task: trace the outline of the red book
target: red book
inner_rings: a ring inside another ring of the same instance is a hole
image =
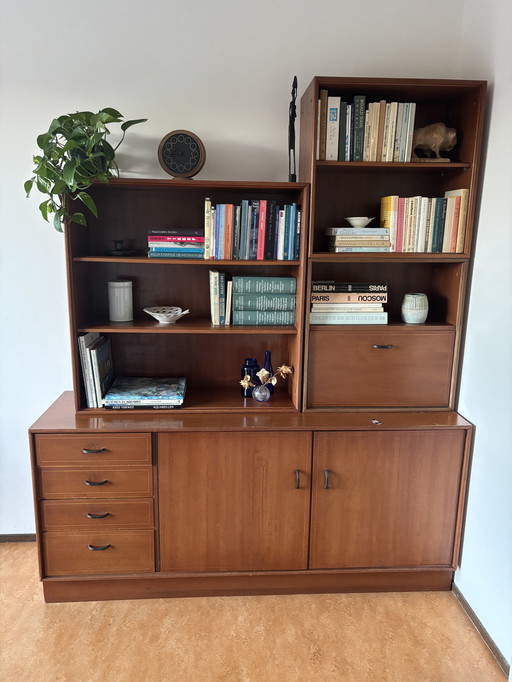
[[[233,224],[233,204],[225,204],[225,219],[224,242],[224,247],[223,254],[224,259],[232,259],[232,246]]]
[[[148,241],[157,242],[176,242],[180,241],[187,242],[204,242],[204,236],[188,236],[180,235],[166,236],[162,236],[148,235]]]
[[[264,260],[265,241],[266,225],[267,200],[260,200],[259,220],[258,225],[257,252],[257,260]]]

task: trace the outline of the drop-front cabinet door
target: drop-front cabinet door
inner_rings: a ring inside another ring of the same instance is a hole
[[[454,545],[462,471],[465,431],[429,430],[428,431],[328,432],[315,434],[312,494],[312,511],[310,568],[356,568],[450,566],[454,563]]]
[[[312,433],[306,432],[246,432],[160,434],[158,441],[160,535],[160,571],[174,571],[298,570],[307,568]]]

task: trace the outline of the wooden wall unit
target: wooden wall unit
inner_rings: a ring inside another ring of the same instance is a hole
[[[101,216],[85,228],[74,225],[66,230],[66,244],[74,391],[63,394],[30,429],[40,573],[46,601],[272,593],[450,589],[459,554],[473,427],[455,411],[477,199],[476,195],[486,84],[480,81],[401,80],[316,77],[301,99],[300,183],[256,183],[189,180],[117,180],[91,188]],[[348,98],[356,95],[417,103],[416,127],[440,120],[456,128],[459,141],[448,164],[316,161],[317,110],[320,87]],[[205,196],[218,203],[238,203],[241,199],[264,198],[301,204],[304,220],[300,255],[297,261],[149,260],[145,254],[148,227],[202,226]],[[437,196],[452,188],[469,188],[468,223],[463,253],[329,253],[324,230],[350,215],[379,216],[380,197],[387,194]],[[180,410],[122,412],[87,408],[76,341],[79,333],[98,331],[110,338],[117,375],[188,376],[186,402]],[[294,276],[297,280],[296,325],[289,327],[213,327],[210,322],[208,269],[235,275]],[[389,324],[380,326],[309,325],[309,300],[312,280],[387,281]],[[246,356],[262,357],[268,347],[276,364],[293,364],[293,376],[281,382],[268,404],[241,399],[238,383],[241,363]],[[134,282],[134,322],[108,322],[107,281],[126,277]],[[426,325],[412,326],[400,322],[400,304],[405,291],[427,292],[431,309]],[[144,306],[170,304],[191,308],[190,316],[163,328],[141,311]],[[118,238],[135,254],[120,258],[106,255]]]

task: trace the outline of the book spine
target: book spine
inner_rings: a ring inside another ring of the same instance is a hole
[[[325,233],[328,236],[347,236],[351,237],[360,236],[369,236],[374,237],[378,235],[383,236],[389,236],[389,228],[386,226],[378,228],[370,228],[368,227],[364,228],[338,227],[326,228]]]
[[[234,207],[233,226],[233,237],[232,242],[231,257],[234,261],[239,259],[240,237],[240,222],[241,208],[239,204]]]
[[[295,278],[287,277],[257,277],[233,276],[233,294],[238,293],[279,293],[296,294],[296,282]]]
[[[320,303],[311,305],[311,312],[323,313],[332,312],[342,313],[353,312],[367,313],[372,312],[384,312],[383,305],[361,304],[348,304],[344,303],[334,304],[328,304]]]
[[[129,405],[123,405],[107,403],[104,403],[104,408],[110,410],[147,410],[170,409],[179,409],[183,404],[170,404],[168,403],[160,405],[151,404]]]
[[[219,304],[219,324],[224,326],[226,317],[226,277],[224,272],[220,272],[218,275],[218,282]]]
[[[284,208],[279,210],[278,231],[278,237],[277,260],[284,260],[284,249],[285,227],[285,212]]]
[[[342,292],[338,292],[334,293],[311,293],[311,303],[350,303],[355,304],[368,303],[379,304],[386,303],[388,299],[387,293],[370,293],[352,292],[348,293]]]
[[[363,161],[364,137],[365,116],[366,96],[362,95],[357,95],[353,97],[354,115],[354,146],[353,161]]]
[[[297,210],[297,205],[295,202],[291,204],[290,209],[289,234],[288,232],[288,260],[293,260],[295,252],[295,236],[296,232]]]
[[[148,235],[155,236],[191,236],[204,237],[204,230],[201,228],[171,228],[167,229],[148,229]]]
[[[385,311],[381,313],[325,313],[310,313],[310,324],[387,324],[388,319],[388,315]]]
[[[197,245],[195,246],[187,244],[185,246],[178,244],[173,245],[170,241],[166,246],[149,246],[149,253],[199,253],[204,254],[204,247],[201,245]]]
[[[319,128],[318,132],[319,138],[319,148],[318,159],[322,161],[326,160],[326,150],[327,128],[327,113],[328,93],[328,89],[320,89],[319,96],[319,107],[320,111],[319,120]]]
[[[296,228],[294,250],[294,259],[299,261],[300,257],[300,245],[302,225],[302,212],[299,208],[297,211]]]
[[[391,244],[388,237],[376,237],[375,239],[359,238],[338,237],[329,239],[329,245],[337,247],[364,247],[362,246],[371,247],[389,247]]]
[[[358,293],[383,292],[387,292],[387,283],[383,283],[379,282],[375,283],[368,283],[358,282],[354,283],[320,282],[312,282],[312,292],[343,293],[357,292]]]
[[[248,212],[249,200],[242,200],[241,205],[240,230],[239,258],[239,259],[246,260],[248,256],[247,249],[248,220]]]
[[[267,204],[264,249],[264,260],[270,260],[274,259],[274,250],[276,234],[276,204],[275,200],[269,200]]]
[[[212,325],[217,326],[219,325],[219,275],[218,271],[214,271],[210,270],[209,273],[210,307]]]
[[[340,102],[339,121],[338,149],[338,161],[346,161],[346,129],[347,107],[347,102],[342,101],[344,102]]]
[[[233,281],[229,280],[226,285],[226,306],[225,325],[228,326],[231,324],[232,308],[232,282]]]
[[[257,240],[257,245],[256,260],[264,260],[265,250],[266,218],[267,220],[267,200],[260,200],[259,209],[258,225]]]
[[[225,225],[224,240],[223,257],[228,260],[232,259],[233,228],[233,218],[234,204],[225,204],[224,215]]]
[[[284,228],[283,258],[283,260],[289,260],[289,245],[290,223],[290,217],[291,205],[285,205]]]
[[[337,161],[338,157],[339,129],[340,101],[340,96],[328,96],[327,109],[326,147],[326,161]]]
[[[204,213],[204,259],[210,259],[211,239],[211,198],[205,198]]]
[[[249,310],[241,311],[233,310],[233,325],[277,326],[284,326],[293,325],[295,321],[295,311],[269,311]]]
[[[329,249],[329,252],[334,253],[360,253],[373,252],[390,252],[390,246],[382,247],[374,247],[348,246],[346,247],[334,246]]]
[[[92,341],[96,341],[99,337],[99,333],[93,333],[94,337],[90,337],[87,335],[78,337],[79,352],[81,360],[84,385],[86,397],[87,407],[92,408],[98,407],[96,400],[96,395],[94,385],[94,380],[92,372],[92,367],[90,354],[87,347],[87,337]]]
[[[168,252],[170,251],[162,252],[148,252],[148,258],[152,258],[187,259],[203,259],[203,251],[197,251],[193,253],[188,252],[184,252],[181,248],[179,252]]]
[[[397,102],[392,102],[390,108],[389,130],[388,143],[386,151],[386,162],[392,162],[394,157],[394,150],[396,127],[398,104]]]
[[[257,256],[258,231],[259,219],[259,200],[252,200],[251,203],[252,210],[251,215],[250,236],[249,241],[249,260],[256,260]]]
[[[275,311],[279,310],[290,311],[295,311],[296,298],[294,294],[242,294],[234,293],[232,305],[234,311],[254,310],[263,311]]]
[[[196,244],[205,244],[205,237],[176,235],[170,236],[160,236],[148,235],[148,244],[163,245],[170,243],[171,244],[191,243]]]

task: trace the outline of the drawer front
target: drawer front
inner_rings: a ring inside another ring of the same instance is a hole
[[[46,576],[117,573],[150,572],[155,570],[154,551],[154,534],[152,530],[140,530],[138,531],[113,531],[47,532],[43,534],[43,545],[45,572]]]
[[[151,434],[110,434],[96,433],[91,435],[85,434],[59,435],[40,434],[36,436],[36,455],[37,463],[41,466],[52,466],[67,465],[89,466],[93,464],[105,465],[114,464],[151,464]]]
[[[310,335],[308,381],[308,407],[324,408],[331,407],[449,407],[452,362],[455,338],[454,329],[432,330],[403,327],[399,329],[344,330],[313,330]]]
[[[72,501],[46,500],[41,503],[41,514],[42,530],[86,529],[95,531],[106,528],[129,528],[133,529],[152,528],[154,524],[153,502],[152,498],[137,500],[90,500]]]
[[[133,467],[129,468],[101,469],[79,469],[39,468],[40,488],[40,496],[45,499],[84,498],[93,498],[144,497],[151,496],[153,492],[152,473],[152,467]]]

